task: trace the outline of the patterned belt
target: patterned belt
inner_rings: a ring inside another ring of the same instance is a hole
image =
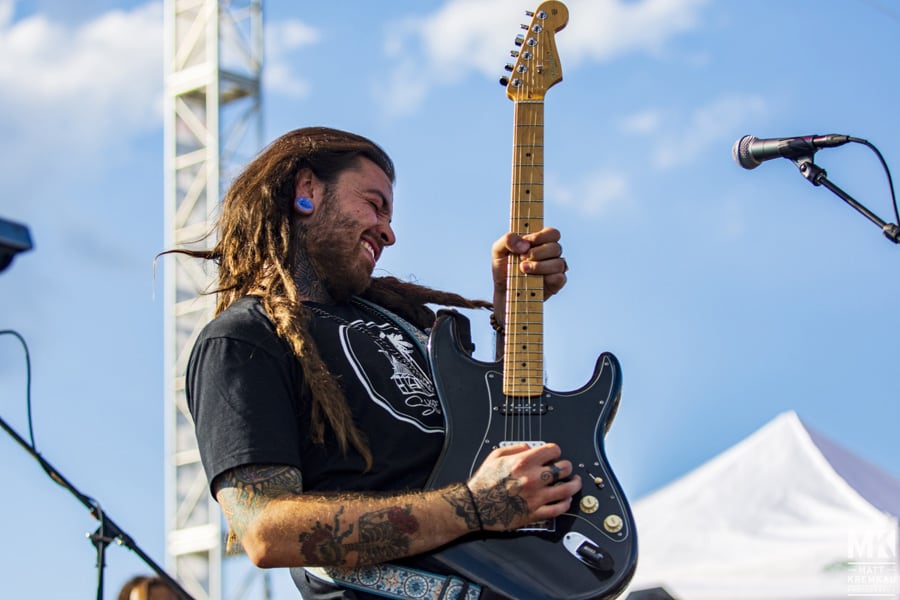
[[[307,568],[310,573],[327,581],[332,581],[343,586],[398,600],[478,600],[482,590],[481,586],[455,576],[446,576],[392,564],[380,564],[374,566],[354,568],[321,567]]]

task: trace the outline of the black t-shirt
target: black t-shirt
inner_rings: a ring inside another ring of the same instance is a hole
[[[276,335],[274,326],[255,295],[240,299],[203,328],[193,348],[186,372],[186,399],[193,418],[201,459],[209,482],[232,468],[254,464],[290,465],[301,470],[304,491],[394,491],[423,488],[443,447],[445,423],[425,355],[426,334],[359,299],[340,305],[304,304],[313,314],[309,329],[324,361],[341,386],[357,426],[367,438],[375,466],[366,473],[364,459],[352,448],[342,453],[332,432],[326,426],[325,445],[314,443],[310,434],[311,402],[300,364],[286,342]],[[295,582],[306,600],[377,600],[379,596],[342,588],[310,576],[303,568],[291,569]]]
[[[237,301],[202,329],[190,356],[186,377],[187,402],[193,418],[201,458],[209,483],[228,469],[251,464],[275,464],[299,467],[305,491],[391,491],[423,488],[444,443],[444,421],[424,354],[425,333],[406,327],[358,298],[344,305],[305,304],[312,311],[311,334],[327,367],[338,379],[358,427],[364,434],[374,458],[374,467],[366,473],[364,459],[352,448],[343,454],[332,432],[326,427],[325,444],[313,443],[310,428],[311,404],[302,369],[287,343],[278,337],[258,298],[250,295]],[[308,579],[303,569],[293,569],[304,599],[369,599],[377,596],[338,588],[332,584]]]
[[[364,433],[374,458],[374,467],[366,473],[364,460],[352,447],[344,455],[328,427],[324,446],[313,442],[310,433],[310,399],[303,382],[303,370],[286,342],[277,336],[257,297],[250,296],[237,301],[202,330],[188,362],[186,388],[188,405],[194,420],[202,462],[209,481],[229,469],[248,464],[278,464],[299,467],[305,491],[369,490],[386,491],[423,488],[443,445],[444,421],[423,352],[422,342],[384,314],[358,299],[342,305],[307,304],[313,315],[310,331],[328,368],[339,380],[358,428]]]

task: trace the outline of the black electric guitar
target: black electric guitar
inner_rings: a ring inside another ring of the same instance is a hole
[[[630,508],[605,456],[604,438],[617,409],[621,391],[620,363],[610,353],[600,355],[591,379],[583,388],[565,394],[544,388],[543,347],[543,277],[521,273],[517,256],[509,257],[505,350],[502,364],[477,361],[462,347],[467,331],[455,312],[442,312],[429,339],[428,350],[436,388],[446,417],[447,431],[444,449],[427,487],[436,488],[468,479],[490,451],[499,446],[524,442],[535,445],[547,442],[560,442],[565,458],[571,460],[584,485],[567,514],[514,532],[473,534],[437,551],[432,557],[443,567],[516,600],[582,600],[614,597],[626,587],[637,564],[636,530]],[[547,89],[563,79],[553,34],[567,25],[568,11],[562,2],[550,0],[536,8],[527,35],[517,38],[516,62],[506,83],[507,94],[515,103],[511,208],[511,231],[525,234],[543,229],[543,99]]]

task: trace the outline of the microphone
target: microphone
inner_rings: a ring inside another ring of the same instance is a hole
[[[851,136],[834,134],[784,138],[760,139],[753,136],[747,135],[735,142],[732,151],[733,158],[742,167],[746,169],[754,169],[763,162],[771,159],[780,157],[794,159],[812,155],[820,148],[840,146],[854,140]]]

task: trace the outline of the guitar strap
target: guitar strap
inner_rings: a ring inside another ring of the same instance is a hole
[[[416,343],[419,350],[423,356],[427,356],[426,347],[428,339],[425,333],[398,315],[380,306],[362,298],[354,296],[353,300],[374,312],[381,315],[391,321],[410,336]]]
[[[351,589],[362,591],[386,598],[397,600],[480,600],[482,593],[482,587],[455,576],[446,576],[394,564],[386,563],[377,565],[357,568],[319,567],[305,567],[306,571],[316,578]],[[292,570],[292,575],[296,578],[300,569]]]

